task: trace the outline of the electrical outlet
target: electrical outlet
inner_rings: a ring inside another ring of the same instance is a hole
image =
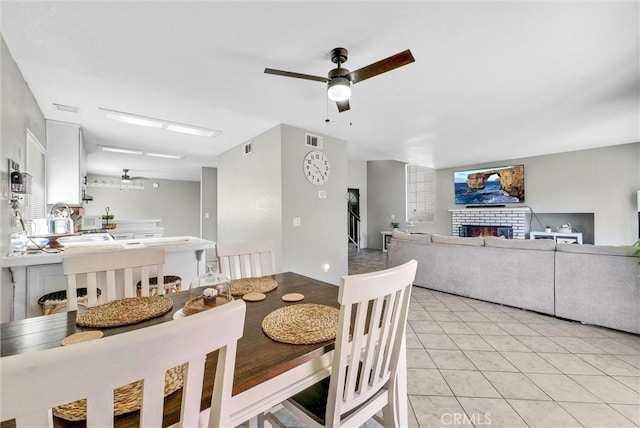
[[[324,190],[319,190],[318,193],[318,198],[322,199],[326,199],[327,195],[326,196],[326,191]]]

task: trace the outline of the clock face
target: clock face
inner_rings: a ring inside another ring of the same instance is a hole
[[[303,171],[305,176],[309,182],[315,185],[321,185],[327,183],[330,173],[330,164],[326,155],[320,151],[310,151],[305,157],[303,163]]]

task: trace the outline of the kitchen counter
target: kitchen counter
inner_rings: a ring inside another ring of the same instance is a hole
[[[46,252],[40,251],[29,254],[17,254],[2,257],[2,268],[59,263],[61,263],[63,255],[65,251],[75,252],[82,251],[83,248],[87,250],[115,250],[153,246],[157,246],[164,247],[166,253],[210,249],[215,247],[215,242],[187,236],[171,237],[140,239],[133,239],[113,241],[95,242],[76,242],[71,244],[67,244],[58,251]]]
[[[0,293],[3,300],[14,301],[12,314],[0,313],[1,322],[26,318],[40,314],[37,299],[48,292],[66,289],[66,279],[62,271],[62,260],[65,253],[76,253],[84,251],[113,251],[131,248],[152,247],[161,247],[165,249],[166,258],[165,267],[165,275],[176,275],[182,278],[183,290],[187,289],[192,280],[205,271],[205,250],[215,248],[215,242],[188,236],[118,240],[98,242],[97,241],[65,243],[61,251],[51,252],[38,252],[34,254],[20,254],[1,257],[2,268],[10,269],[13,279],[13,284],[3,284]]]
[[[117,240],[138,239],[149,238],[158,238],[163,236],[164,229],[161,225],[161,219],[122,219],[117,218],[108,221],[108,225],[116,227],[106,230]]]

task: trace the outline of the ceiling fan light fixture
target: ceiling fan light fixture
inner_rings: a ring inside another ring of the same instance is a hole
[[[328,82],[328,86],[327,93],[329,99],[336,102],[345,101],[349,99],[351,95],[351,82],[345,77],[335,77]]]
[[[129,169],[123,169],[124,174],[121,177],[121,182],[124,183],[129,183],[131,182],[131,178],[128,174]]]

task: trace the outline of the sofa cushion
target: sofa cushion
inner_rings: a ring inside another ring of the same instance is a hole
[[[431,242],[431,234],[410,234],[398,231],[392,231],[392,239],[399,239],[415,241],[422,242]]]
[[[561,252],[579,253],[586,254],[611,255],[609,256],[621,256],[634,257],[633,254],[636,249],[632,246],[614,246],[596,245],[586,244],[582,245],[572,244],[557,244],[556,249]]]
[[[485,246],[490,247],[507,248],[531,250],[550,251],[554,251],[556,247],[555,240],[539,239],[534,240],[526,239],[508,239],[492,237],[487,237],[485,240]]]
[[[458,245],[475,246],[484,246],[485,244],[483,238],[465,237],[459,237],[440,235],[436,234],[432,234],[431,239],[433,243],[450,244]]]

